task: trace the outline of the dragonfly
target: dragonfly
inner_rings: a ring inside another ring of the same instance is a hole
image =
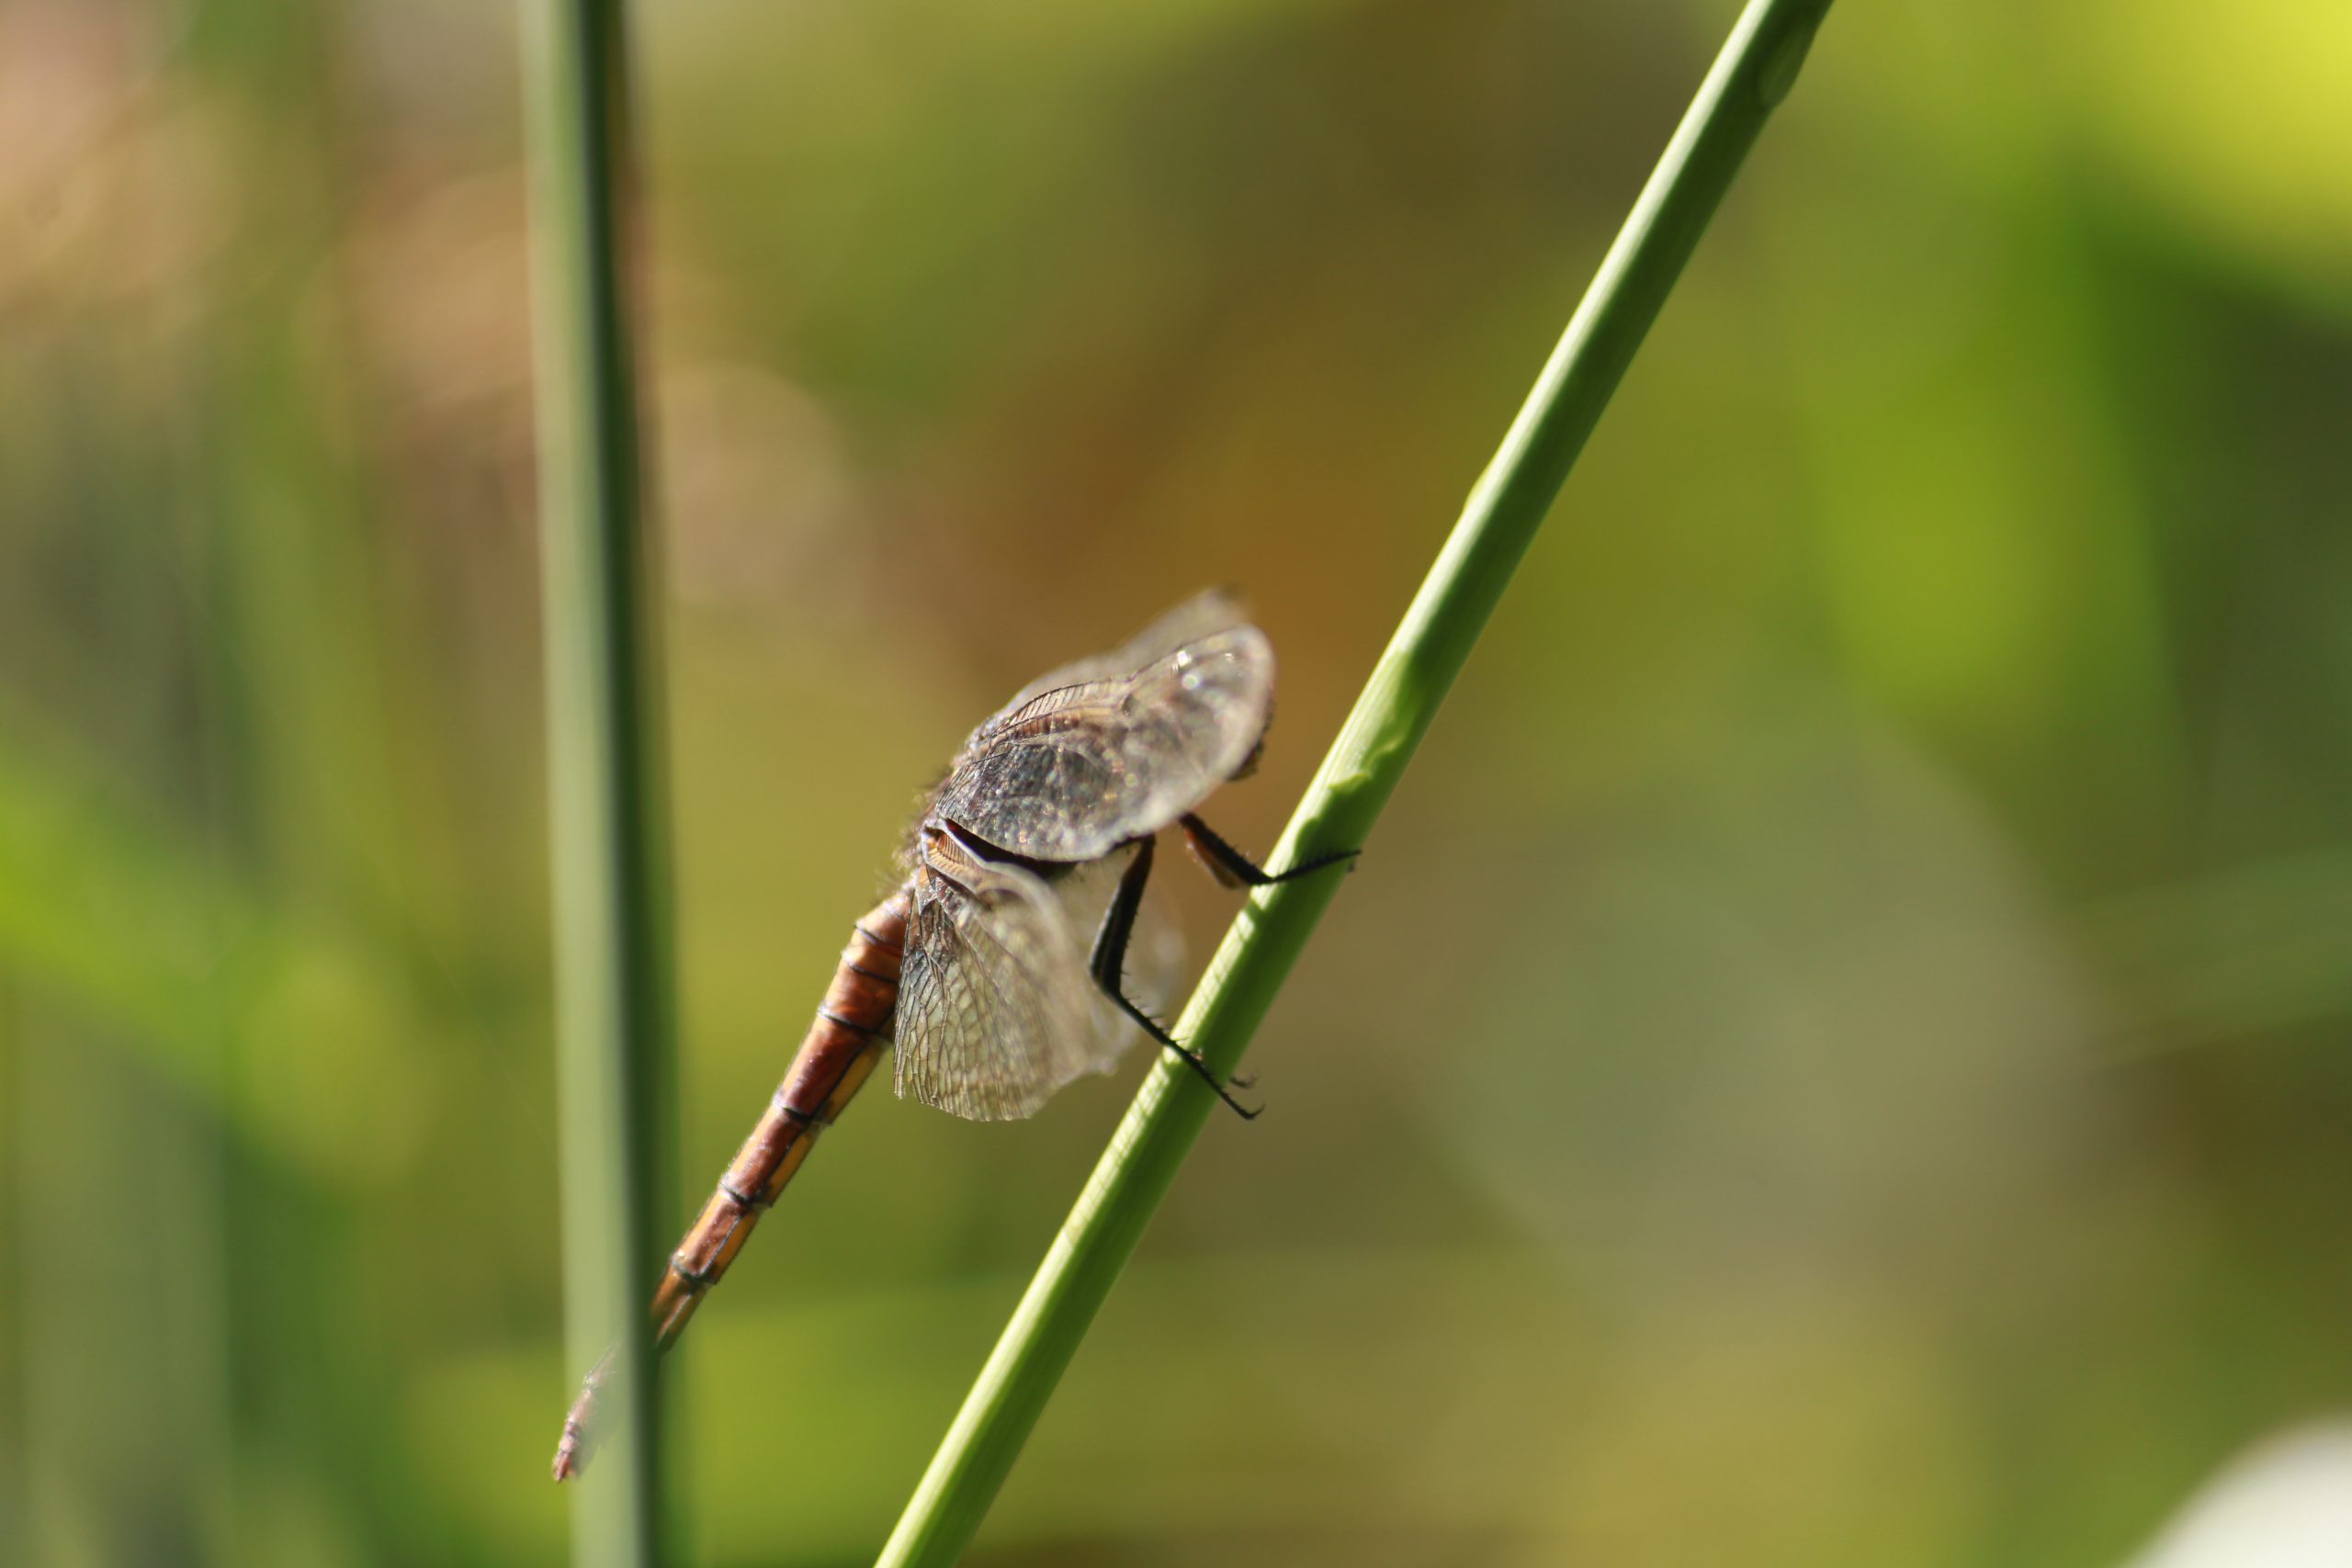
[[[859,920],[785,1079],[671,1258],[650,1306],[657,1353],[672,1346],[827,1129],[892,1050],[897,1092],[969,1120],[1023,1120],[1076,1077],[1111,1070],[1138,1032],[1174,1055],[1246,1120],[1258,1114],[1129,993],[1125,967],[1159,833],[1173,828],[1207,871],[1227,888],[1265,887],[1350,863],[1354,850],[1320,855],[1270,874],[1207,827],[1196,811],[1217,788],[1255,770],[1272,716],[1274,662],[1270,642],[1229,593],[1211,590],[1170,611],[1118,649],[1060,667],[1031,682],[972,732],[927,800],[899,856],[899,884]],[[552,1468],[559,1482],[579,1474],[598,1438],[597,1398],[616,1358],[610,1350],[589,1374],[566,1420]]]

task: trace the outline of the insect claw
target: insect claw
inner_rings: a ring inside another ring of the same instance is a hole
[[[1262,1112],[1263,1107],[1249,1108],[1235,1099],[1227,1083],[1219,1081],[1213,1068],[1201,1055],[1178,1043],[1170,1036],[1161,1034],[1159,1043],[1183,1063],[1223,1100],[1226,1105],[1246,1121],[1253,1121]],[[1254,1082],[1254,1078],[1245,1076],[1238,1076],[1229,1081],[1233,1085],[1247,1089]]]
[[[1347,871],[1351,874],[1356,861],[1363,853],[1361,848],[1332,852],[1317,856],[1278,874],[1278,880],[1291,880],[1345,862]]]

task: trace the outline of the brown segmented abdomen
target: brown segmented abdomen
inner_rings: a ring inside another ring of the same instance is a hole
[[[889,1041],[912,895],[910,886],[900,887],[858,922],[828,991],[781,1087],[674,1253],[651,1303],[658,1353],[673,1343],[704,1295],[720,1280],[757,1223],[803,1163],[819,1132],[834,1119],[866,1080]],[[596,1439],[596,1397],[614,1359],[609,1350],[589,1375],[565,1423],[553,1467],[557,1480],[569,1479],[582,1468]]]

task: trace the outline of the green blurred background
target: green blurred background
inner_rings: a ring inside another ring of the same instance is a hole
[[[1837,10],[1254,1053],[1266,1118],[1214,1122],[979,1539],[990,1563],[2054,1564],[2123,1561],[2233,1455],[2352,1405],[2352,10],[2330,0],[1853,3]],[[6,1564],[555,1563],[567,1512],[544,1467],[576,1375],[560,1354],[543,780],[515,35],[501,5],[13,0],[0,6],[0,1552]],[[767,1096],[910,809],[965,728],[1025,680],[1212,581],[1246,587],[1283,657],[1282,711],[1262,773],[1216,804],[1226,835],[1267,847],[1736,12],[1729,0],[684,1],[639,6],[684,987],[684,1188],[704,1191]],[[876,1091],[827,1143],[683,1348],[689,1530],[709,1564],[856,1563],[876,1547],[1133,1086],[1079,1085],[1030,1125],[967,1125]],[[1204,953],[1230,904],[1180,875],[1172,913]]]

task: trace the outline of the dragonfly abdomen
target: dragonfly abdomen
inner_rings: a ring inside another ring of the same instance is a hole
[[[858,921],[826,994],[783,1083],[671,1259],[652,1303],[657,1351],[674,1342],[705,1294],[719,1281],[765,1210],[775,1201],[805,1159],[819,1132],[834,1120],[865,1082],[890,1041],[911,897],[911,886],[902,886]],[[594,1400],[611,1359],[609,1354],[591,1374],[567,1421],[554,1465],[558,1480],[578,1472],[594,1440]]]
[[[654,1305],[658,1341],[663,1348],[677,1337],[699,1299],[723,1276],[762,1213],[775,1201],[805,1159],[819,1132],[834,1119],[863,1085],[889,1042],[891,1016],[896,1004],[909,897],[902,889],[860,920],[786,1079],[718,1185],[701,1215],[674,1253]]]

